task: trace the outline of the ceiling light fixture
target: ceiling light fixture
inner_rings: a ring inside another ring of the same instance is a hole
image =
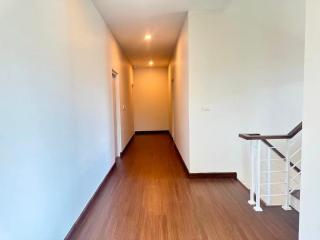
[[[151,60],[148,62],[149,66],[153,66],[154,64],[153,60]]]
[[[146,34],[144,38],[146,42],[147,41],[151,41],[152,37],[151,34]]]

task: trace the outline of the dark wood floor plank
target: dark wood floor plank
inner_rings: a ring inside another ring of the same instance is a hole
[[[298,214],[294,211],[285,212],[279,207],[273,207],[265,208],[263,213],[257,213],[247,204],[248,192],[240,183],[233,179],[190,179],[186,175],[169,134],[160,134],[136,135],[111,176],[98,196],[94,206],[90,210],[85,219],[80,219],[79,227],[69,236],[68,240],[243,240],[293,240],[298,238]]]

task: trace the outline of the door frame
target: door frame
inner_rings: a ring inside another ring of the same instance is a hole
[[[114,147],[115,157],[120,157],[121,149],[121,120],[120,101],[120,93],[119,89],[120,89],[119,77],[119,73],[113,69],[112,70],[112,98],[113,118],[114,139]]]

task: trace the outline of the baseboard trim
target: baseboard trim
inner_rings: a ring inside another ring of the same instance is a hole
[[[248,187],[237,178],[237,180],[243,188],[247,190],[248,191],[250,191]]]
[[[207,173],[189,173],[189,177],[192,178],[226,178],[237,179],[237,173],[235,172],[211,172]]]
[[[198,173],[190,173],[177,147],[174,141],[173,140],[174,147],[177,154],[180,160],[184,170],[185,174],[190,178],[228,178],[237,180],[237,173],[235,172],[216,172]]]
[[[95,204],[97,197],[103,189],[107,183],[108,180],[114,172],[115,168],[116,170],[116,165],[117,157],[116,160],[107,174],[104,178],[103,180],[85,207],[76,221],[73,225],[68,233],[64,239],[66,240],[70,240],[74,233],[80,228],[83,221],[88,215],[92,208]]]
[[[154,134],[168,134],[169,132],[169,130],[156,130],[154,131],[135,131],[136,136],[137,135],[141,135]]]
[[[187,177],[188,175],[189,177],[189,171],[179,151],[174,141],[173,142],[173,138],[172,140],[176,154],[177,154],[182,166],[184,171]]]
[[[122,158],[127,150],[128,148],[131,144],[134,138],[135,134],[133,134],[127,144],[123,150],[120,154],[120,158]]]

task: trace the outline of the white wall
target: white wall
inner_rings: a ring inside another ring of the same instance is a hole
[[[301,240],[315,240],[319,239],[320,233],[320,223],[319,218],[320,214],[319,205],[320,194],[319,181],[320,163],[319,159],[320,153],[320,142],[319,138],[320,126],[320,111],[317,105],[320,101],[320,73],[319,69],[320,63],[320,28],[319,23],[320,17],[319,13],[320,9],[320,2],[317,0],[306,0],[306,32],[305,65],[304,94],[303,144],[302,155],[302,184],[301,188],[300,217],[300,229],[299,231]]]
[[[134,134],[134,122],[133,99],[133,91],[132,87],[133,83],[133,70],[131,65],[127,59],[122,53],[121,49],[117,48],[119,52],[119,56],[121,56],[120,66],[119,67],[119,79],[120,87],[119,85],[120,95],[120,107],[121,115],[120,113],[121,121],[121,144],[120,148],[122,152]]]
[[[168,77],[167,82],[168,80],[168,88],[169,100],[168,104],[169,112],[168,116],[169,126],[169,131],[172,137],[174,137],[174,109],[173,94],[172,87],[174,75],[173,77],[173,69],[171,65],[172,64],[169,64],[168,69]]]
[[[119,122],[117,126],[118,128],[118,148],[120,152],[117,153],[119,156],[119,153],[122,152],[134,134],[134,127],[133,96],[132,88],[133,82],[133,70],[131,65],[127,58],[119,47],[117,42],[114,39],[112,35],[110,35],[110,39],[107,39],[108,48],[107,53],[107,59],[109,59],[112,69],[118,73],[116,82],[117,88],[118,105],[117,114],[117,119]]]
[[[230,2],[229,6],[223,11],[217,11],[189,12],[189,64],[190,142],[190,172],[238,172],[240,180],[247,184],[249,176],[249,163],[248,144],[239,139],[237,135],[241,132],[276,133],[286,133],[302,120],[303,55],[304,51],[304,2],[299,0],[271,1],[256,1],[241,0]]]
[[[177,147],[188,169],[190,165],[189,160],[189,62],[188,25],[188,17],[186,19],[180,33],[177,43],[173,58],[169,67],[170,71],[174,80],[172,84],[172,88],[173,96],[172,100],[173,104],[173,121],[174,140]]]
[[[145,68],[134,68],[134,96],[133,100],[134,104],[134,125],[135,131],[144,131],[169,130],[169,99],[168,76],[168,68],[149,67]]]
[[[129,63],[123,63],[121,53],[115,41],[90,1],[85,0],[55,1],[30,1],[2,0],[0,4],[0,100],[0,180],[1,186],[0,209],[1,214],[0,225],[0,239],[52,240],[63,239],[114,162],[113,124],[111,96],[111,69],[116,68],[121,76],[129,76]],[[127,67],[120,68],[121,64]]]

